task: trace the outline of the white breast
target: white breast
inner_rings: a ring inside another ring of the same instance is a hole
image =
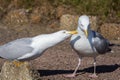
[[[78,35],[73,35],[71,38],[71,45],[75,51],[77,51],[79,55],[86,56],[93,56],[95,53],[96,55],[96,53],[93,48],[93,47],[90,43],[91,40],[89,40],[85,37],[87,36],[80,36],[77,34]],[[78,38],[78,39],[77,40],[77,38]]]

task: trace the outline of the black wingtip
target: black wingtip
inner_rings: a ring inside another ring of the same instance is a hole
[[[111,52],[113,50],[111,48],[107,48],[107,52]]]
[[[109,46],[116,46],[120,47],[120,44],[118,44],[110,43]]]

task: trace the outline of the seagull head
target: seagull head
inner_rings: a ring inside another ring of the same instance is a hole
[[[61,38],[65,38],[65,39],[69,37],[74,34],[75,34],[79,33],[75,30],[73,31],[61,30],[57,32],[58,36],[60,37],[61,35]]]
[[[88,36],[88,29],[90,25],[89,18],[88,16],[84,15],[83,15],[79,17],[78,24],[78,28],[80,28],[85,34],[87,38]]]
[[[61,33],[63,35],[71,35],[79,33],[75,30],[73,31],[62,30],[58,32]]]

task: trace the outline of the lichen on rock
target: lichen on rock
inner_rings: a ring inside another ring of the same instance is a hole
[[[0,76],[0,80],[33,80],[31,75],[30,72],[29,66],[28,62],[24,62],[24,63],[18,66],[15,65],[13,61],[6,61],[2,67]],[[19,62],[19,61],[18,60],[18,62]]]

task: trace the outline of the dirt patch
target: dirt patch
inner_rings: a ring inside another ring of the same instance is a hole
[[[67,78],[63,77],[63,74],[67,74],[72,73],[75,68],[77,65],[78,61],[78,57],[76,53],[72,50],[69,44],[69,40],[67,40],[62,43],[48,50],[40,57],[32,61],[31,60],[31,64],[35,70],[36,69],[40,74],[40,79],[43,80],[73,80],[92,80],[94,79],[89,78],[88,76],[93,73],[93,59],[88,57],[83,58],[82,63],[78,71],[78,76],[74,78]],[[115,47],[113,48],[115,52],[116,53],[108,53],[104,55],[101,55],[97,57],[97,73],[99,77],[95,79],[94,80],[118,80],[120,79],[120,53],[120,47]]]
[[[87,76],[93,73],[93,59],[88,57],[83,58],[82,63],[77,73],[79,75],[74,78],[67,78],[63,77],[63,74],[67,74],[72,73],[75,68],[77,65],[78,61],[78,57],[76,53],[74,52],[69,44],[69,40],[66,40],[60,44],[46,51],[43,55],[38,58],[34,60],[30,61],[31,66],[35,71],[35,75],[37,80],[74,80],[93,80]],[[95,79],[94,80],[118,80],[120,79],[120,53],[120,47],[113,47],[114,53],[108,53],[104,55],[101,55],[97,57],[97,73],[99,77]],[[115,42],[116,41],[112,41],[114,42],[118,44],[119,43],[120,45],[119,41]],[[4,60],[0,60],[2,66],[3,61]]]

